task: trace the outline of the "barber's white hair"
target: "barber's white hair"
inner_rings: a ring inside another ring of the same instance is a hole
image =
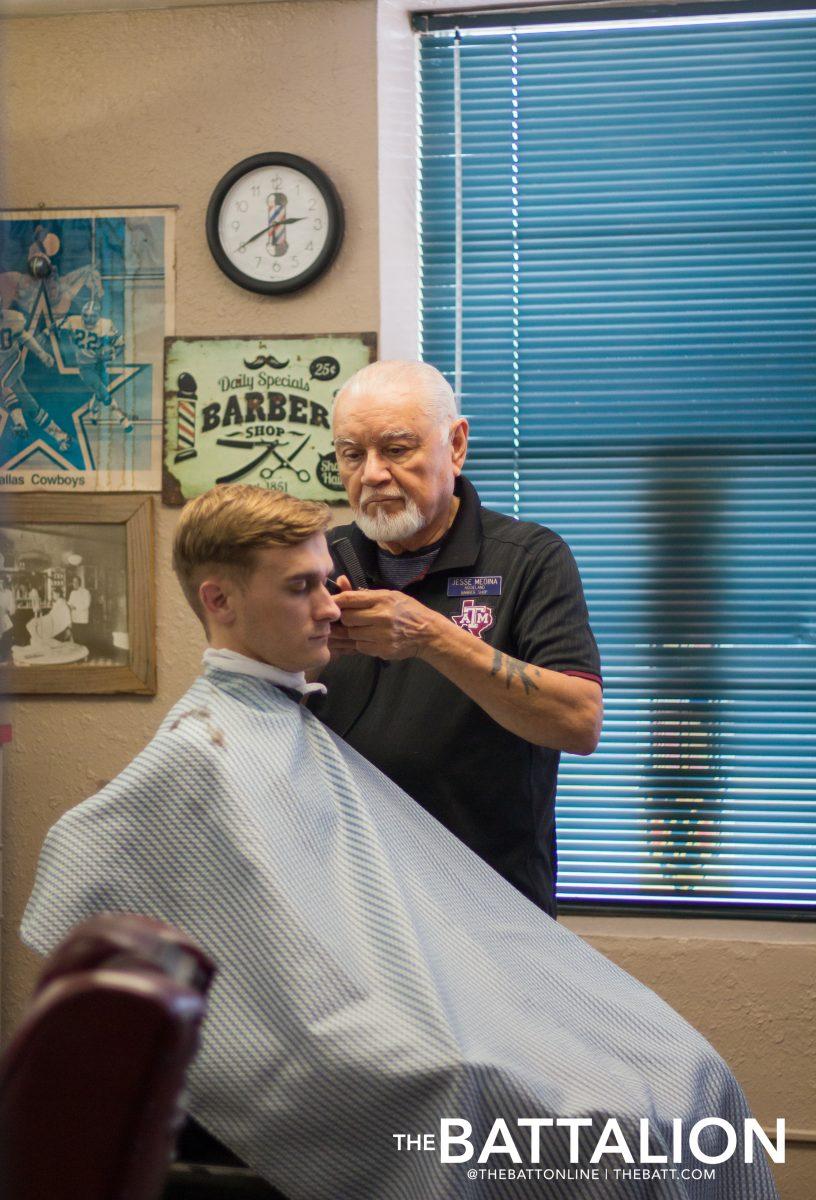
[[[343,385],[335,399],[335,406],[342,398],[353,399],[379,392],[401,395],[416,400],[440,426],[445,428],[459,416],[459,407],[454,392],[442,373],[430,364],[416,361],[385,360],[375,362],[359,370]]]

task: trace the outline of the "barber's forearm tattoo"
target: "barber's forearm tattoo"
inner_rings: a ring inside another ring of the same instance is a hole
[[[493,663],[490,671],[491,676],[499,675],[504,668],[505,674],[506,689],[510,689],[513,678],[518,678],[523,686],[526,696],[539,688],[528,673],[528,665],[505,654],[494,647],[493,654]]]

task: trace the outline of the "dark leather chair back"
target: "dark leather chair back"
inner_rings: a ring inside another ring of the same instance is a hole
[[[149,918],[128,914],[101,914],[77,926],[45,962],[30,1008],[0,1061],[0,1193],[13,1200],[154,1200],[161,1192],[181,1117],[180,1100],[187,1068],[195,1054],[214,966],[203,951],[183,933]]]

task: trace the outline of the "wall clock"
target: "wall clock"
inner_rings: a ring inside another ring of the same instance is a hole
[[[344,230],[343,208],[333,183],[320,168],[300,156],[270,151],[247,158],[229,170],[214,189],[207,211],[206,228],[209,247],[218,266],[235,283],[254,292],[275,295],[296,291],[317,279],[330,265],[339,250]]]

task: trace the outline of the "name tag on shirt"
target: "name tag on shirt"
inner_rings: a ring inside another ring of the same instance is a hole
[[[502,585],[502,576],[482,576],[480,577],[450,577],[447,582],[447,597],[453,597],[501,595]]]

